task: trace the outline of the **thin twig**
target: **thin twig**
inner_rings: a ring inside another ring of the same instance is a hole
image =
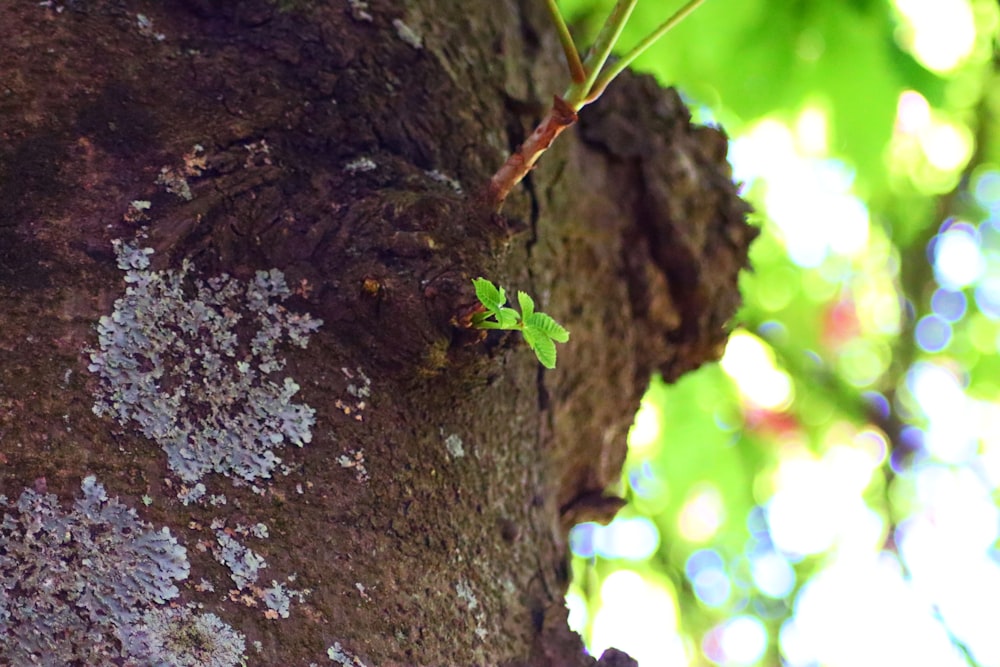
[[[556,0],[545,0],[551,18],[555,26],[566,58],[572,81],[577,84],[585,81],[587,77],[581,58],[566,24],[558,8]]]
[[[561,98],[555,95],[551,109],[532,133],[507,160],[491,179],[488,188],[488,196],[491,204],[496,210],[503,203],[512,188],[520,182],[530,171],[541,155],[561,132],[576,122],[578,114]]]

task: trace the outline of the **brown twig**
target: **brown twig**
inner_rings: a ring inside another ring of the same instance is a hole
[[[491,179],[488,186],[488,199],[494,210],[499,210],[509,193],[531,170],[542,154],[563,131],[577,121],[577,113],[560,96],[554,96],[552,107],[532,133],[507,160]]]

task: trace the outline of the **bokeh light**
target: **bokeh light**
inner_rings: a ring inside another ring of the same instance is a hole
[[[1000,206],[1000,173],[995,169],[981,169],[976,178],[973,192],[978,204],[992,213]]]
[[[769,641],[767,631],[759,619],[751,616],[741,615],[729,619],[707,633],[703,641],[703,652],[714,664],[730,667],[737,667],[753,665],[762,657]]]
[[[729,156],[735,178],[757,211],[761,234],[751,251],[753,270],[740,278],[745,304],[720,361],[669,385],[655,379],[633,427],[624,488],[631,506],[621,528],[588,527],[572,542],[577,564],[602,593],[589,596],[591,625],[603,609],[607,582],[626,571],[621,589],[646,587],[674,605],[665,644],[639,664],[672,666],[907,667],[1000,667],[1000,509],[1000,123],[996,120],[994,44],[1000,21],[1000,8],[994,0],[892,0],[858,3],[812,0],[808,12],[758,0],[715,0],[706,4],[703,24],[675,34],[684,56],[663,49],[649,65],[665,84],[680,83],[732,132]],[[595,651],[608,644],[627,649],[606,620]],[[700,66],[721,49],[727,54],[714,69]],[[602,542],[621,538],[621,551]],[[658,3],[638,3],[656,13]]]
[[[958,649],[952,645],[945,629],[936,621],[934,609],[928,601],[920,596],[904,578],[898,562],[892,556],[872,554],[836,561],[813,576],[795,600],[795,616],[783,625],[780,636],[782,652],[790,667],[822,665],[829,667],[884,667],[888,665],[905,665],[909,667],[957,667],[966,665]]]
[[[627,517],[619,516],[606,526],[591,522],[587,522],[576,525],[570,532],[570,547],[575,555],[587,558],[598,556],[609,559],[642,560],[651,556],[659,546],[659,532],[655,524],[646,517]]]
[[[759,407],[775,410],[788,405],[792,397],[792,385],[786,373],[776,368],[773,353],[765,343],[755,336],[747,332],[739,331],[733,333],[727,344],[725,354],[720,362],[723,369],[735,381],[746,398]]]
[[[946,289],[957,290],[972,284],[977,280],[984,270],[984,260],[980,252],[978,234],[974,228],[967,223],[959,222],[951,225],[934,239],[932,247],[932,258],[935,274],[939,284]]]
[[[678,521],[678,534],[689,542],[698,543],[705,542],[714,536],[722,524],[725,518],[725,510],[722,496],[713,485],[705,484],[695,488],[689,495],[679,514]]]
[[[976,305],[980,311],[987,316],[994,319],[1000,319],[1000,275],[989,275],[977,285],[974,292]]]
[[[842,545],[858,543],[878,542],[883,529],[881,520],[864,502],[862,494],[869,483],[877,463],[863,451],[843,444],[830,449],[825,457],[817,459],[805,454],[783,457],[774,479],[775,491],[766,506],[770,536],[776,548],[793,557],[817,554],[828,550],[838,543]]]
[[[931,307],[935,315],[950,323],[961,320],[965,315],[967,311],[967,298],[963,292],[943,289],[937,289],[932,297]]]
[[[589,646],[594,654],[598,655],[611,646],[627,652],[645,667],[669,667],[687,663],[688,658],[682,640],[677,631],[678,614],[672,586],[661,579],[645,577],[632,570],[620,569],[608,574],[601,586],[600,595],[601,605],[592,622]]]
[[[801,140],[784,124],[775,120],[764,120],[734,142],[730,150],[730,158],[737,178],[752,183],[761,178],[766,184],[764,204],[790,258],[800,267],[817,267],[830,255],[854,256],[865,249],[869,235],[869,215],[865,204],[851,192],[853,173],[837,160],[809,158],[819,140],[812,137],[819,132],[819,113],[814,109],[806,109],[806,122],[800,126]]]
[[[938,352],[946,348],[951,341],[952,335],[952,327],[948,320],[935,314],[922,317],[918,322],[915,329],[915,337],[920,348],[928,352]]]
[[[966,462],[978,449],[978,440],[976,432],[977,423],[974,412],[975,406],[966,396],[961,381],[950,368],[930,362],[919,362],[913,366],[907,375],[907,387],[918,408],[927,420],[923,435],[923,447],[932,456],[938,460],[955,463]]]
[[[650,455],[654,454],[659,441],[660,429],[659,416],[656,406],[645,399],[641,404],[633,424],[629,432],[628,443],[630,450],[637,454]]]
[[[762,552],[751,556],[751,569],[755,585],[766,596],[778,599],[788,596],[792,591],[796,582],[796,575],[788,559],[783,555],[775,551],[765,550]]]
[[[939,72],[946,72],[955,68],[972,53],[976,35],[976,28],[971,6],[967,0],[893,0],[903,21],[896,34],[897,40],[919,60],[928,69]]]
[[[695,551],[688,559],[685,566],[685,573],[693,588],[696,596],[704,604],[710,607],[718,607],[726,603],[730,598],[732,586],[725,562],[718,552],[708,549]]]

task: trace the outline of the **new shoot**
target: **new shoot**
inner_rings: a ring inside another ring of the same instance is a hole
[[[523,291],[516,293],[521,312],[506,306],[506,294],[504,289],[495,285],[485,278],[478,278],[473,281],[477,298],[486,310],[473,316],[472,323],[477,329],[518,330],[543,366],[549,369],[555,368],[557,356],[555,342],[564,343],[569,340],[569,332],[548,315],[542,312],[536,312],[533,299]]]

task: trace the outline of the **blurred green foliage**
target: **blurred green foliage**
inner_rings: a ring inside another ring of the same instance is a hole
[[[585,525],[573,531],[574,583],[568,598],[574,620],[596,652],[611,643],[640,657],[640,665],[735,665],[1000,664],[1000,641],[974,629],[969,618],[999,618],[1000,609],[976,607],[982,597],[1000,598],[995,497],[1000,471],[1000,354],[1000,99],[995,48],[999,9],[993,0],[711,0],[637,61],[637,68],[679,88],[700,121],[721,123],[733,139],[730,156],[763,232],[751,252],[754,269],[742,282],[745,303],[725,358],[669,386],[654,378],[637,421],[621,487],[631,503],[608,529]],[[611,8],[611,0],[561,0],[579,44],[588,44]],[[674,10],[673,3],[640,0],[620,44],[625,51]],[[676,611],[624,603],[606,583],[622,572],[638,573],[651,595],[649,605],[672,599]],[[967,561],[964,573],[926,563]],[[835,578],[846,561],[857,567],[844,580]],[[925,545],[949,542],[947,558]],[[837,592],[855,605],[834,609]],[[902,646],[906,633],[922,638]],[[825,644],[836,634],[843,648]],[[906,597],[918,589],[920,605]]]

